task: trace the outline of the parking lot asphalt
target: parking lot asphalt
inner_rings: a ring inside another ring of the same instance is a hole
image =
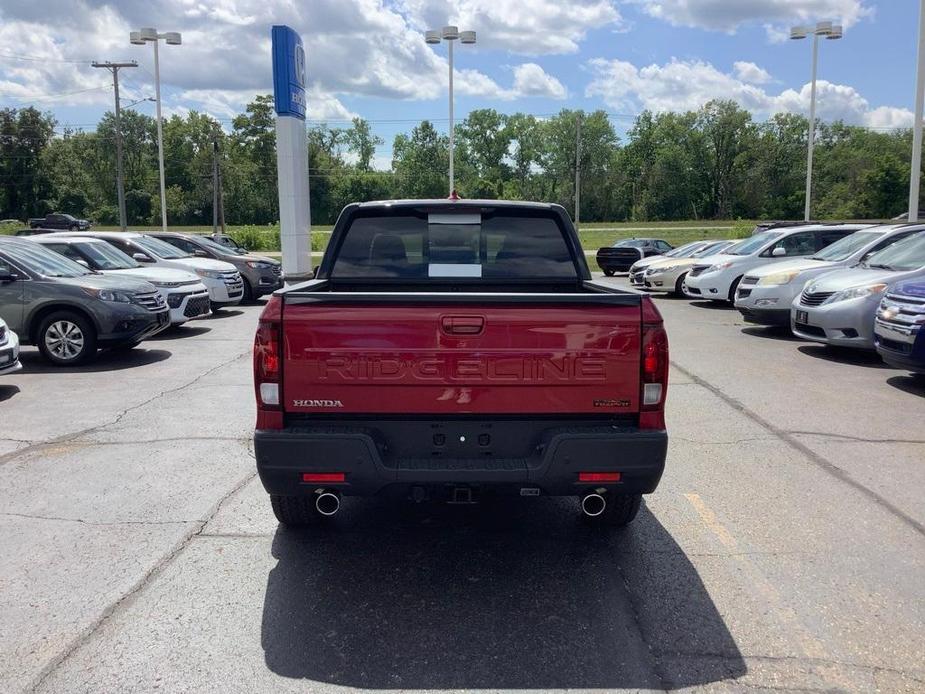
[[[406,690],[561,689],[923,691],[925,685],[925,384],[863,355],[829,351],[772,331],[746,327],[734,310],[657,297],[669,330],[673,362],[668,413],[671,440],[666,477],[629,530],[602,535],[581,524],[574,500],[526,499],[463,508],[347,499],[331,530],[298,532],[279,529],[255,473],[250,439],[254,420],[249,351],[259,307],[236,308],[70,372],[46,367],[30,347],[23,351],[24,371],[0,379],[0,691],[80,692],[167,691],[338,691],[345,687]]]

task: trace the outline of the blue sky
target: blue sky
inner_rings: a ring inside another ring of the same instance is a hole
[[[606,109],[621,132],[639,110],[687,110],[714,98],[734,98],[761,119],[777,111],[807,111],[811,43],[781,39],[790,25],[828,19],[845,24],[844,40],[820,42],[819,114],[879,129],[910,125],[915,75],[917,8],[913,0],[359,0],[214,0],[197,4],[182,0],[99,2],[92,0],[6,0],[0,12],[0,106],[35,106],[53,112],[61,123],[90,128],[113,101],[107,73],[90,68],[86,61],[138,59],[141,68],[124,72],[124,96],[131,100],[153,95],[151,49],[128,45],[128,31],[147,25],[184,32],[184,46],[162,48],[162,79],[166,112],[205,111],[227,122],[254,94],[270,91],[269,26],[287,22],[302,33],[307,48],[310,117],[338,125],[355,114],[370,119],[387,144],[380,150],[379,163],[386,162],[393,136],[426,117],[446,126],[446,48],[425,46],[421,30],[451,21],[479,33],[476,47],[457,45],[457,115],[482,107],[549,115],[563,108]],[[153,104],[143,103],[136,108],[153,114]]]

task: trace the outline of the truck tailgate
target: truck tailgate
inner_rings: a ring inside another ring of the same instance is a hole
[[[640,305],[575,304],[518,306],[514,300],[509,304],[467,306],[456,302],[396,305],[328,305],[323,303],[285,304],[283,314],[282,408],[288,413],[371,414],[588,414],[631,414],[639,411],[640,375]]]

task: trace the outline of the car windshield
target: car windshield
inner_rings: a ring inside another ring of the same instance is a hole
[[[636,248],[643,247],[647,244],[645,240],[635,239],[626,239],[614,243],[612,247],[616,248],[625,247],[631,247]]]
[[[75,244],[81,252],[97,270],[117,270],[139,268],[140,264],[124,253],[106,242],[79,242]]]
[[[925,267],[925,232],[919,232],[913,236],[898,242],[873,255],[864,263],[867,267],[887,269],[894,271],[910,271]]]
[[[726,241],[714,243],[709,244],[692,255],[693,258],[698,258],[725,252],[730,247],[734,245],[730,242]]]
[[[87,268],[34,242],[18,244],[3,244],[0,248],[13,262],[22,266],[31,272],[47,277],[78,277],[92,274]]]
[[[177,259],[191,257],[189,254],[161,240],[148,236],[141,236],[131,239],[140,247],[147,252],[163,259]]]
[[[233,249],[216,242],[210,238],[204,237],[197,237],[196,242],[209,249],[214,252],[224,255],[234,255]]]
[[[697,241],[699,242],[691,242],[677,247],[664,254],[667,257],[688,257],[692,255],[704,246],[704,242]]]
[[[737,255],[741,256],[750,255],[763,249],[765,246],[781,237],[783,232],[762,232],[750,238],[735,246],[724,251],[726,255]]]
[[[883,234],[874,232],[856,232],[837,241],[811,257],[815,260],[837,262],[845,260],[860,250],[879,239],[883,238]]]

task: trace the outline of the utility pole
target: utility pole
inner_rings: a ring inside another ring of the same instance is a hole
[[[910,189],[908,222],[918,222],[919,211],[922,158],[923,124],[923,116],[925,116],[925,0],[921,0],[920,9],[920,22],[918,44],[918,58],[915,106],[915,119],[913,127],[913,146],[910,176]]]
[[[575,205],[574,222],[577,231],[580,221],[580,174],[581,152],[581,135],[582,115],[580,111],[577,115],[576,140],[575,184],[574,199]]]
[[[214,137],[212,151],[213,155],[212,168],[213,204],[213,237],[217,239],[218,231],[218,225],[219,185],[218,162],[218,145],[217,138]]]
[[[137,67],[137,61],[116,63],[108,61],[104,62],[93,61],[91,65],[95,68],[104,68],[112,72],[113,80],[115,107],[116,152],[117,164],[117,191],[120,227],[122,231],[126,231],[127,224],[125,200],[123,163],[123,141],[121,127],[121,114],[118,75],[119,69]]]

